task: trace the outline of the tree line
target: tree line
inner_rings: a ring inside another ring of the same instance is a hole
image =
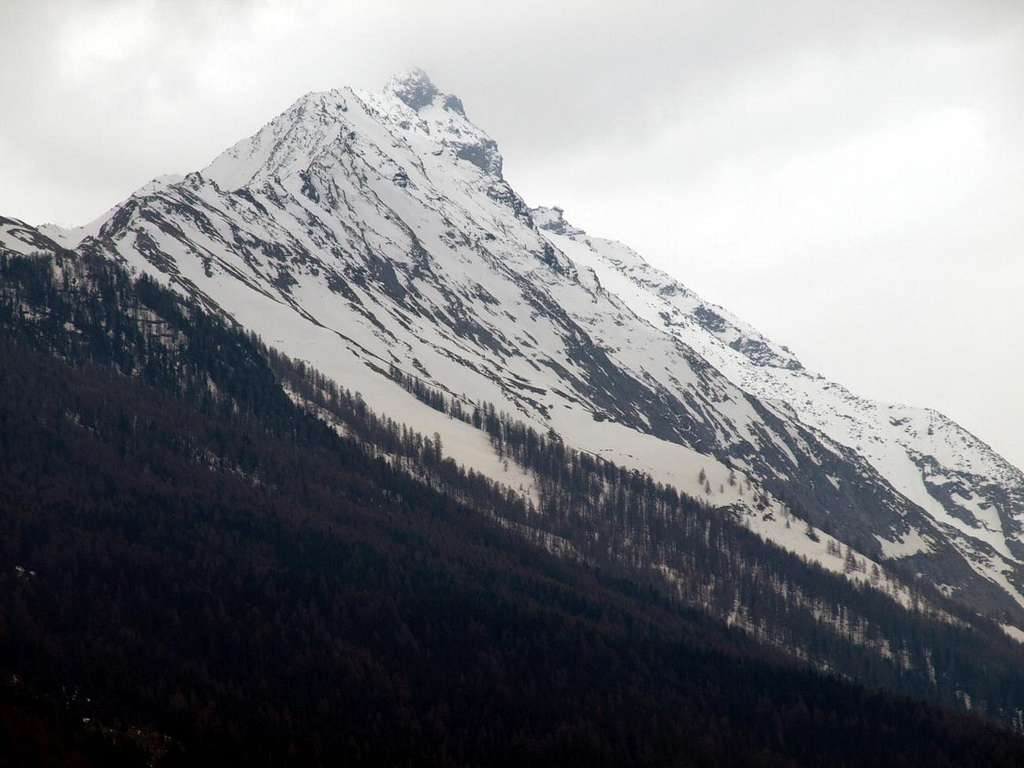
[[[27,739],[62,750],[70,739],[84,760],[105,750],[74,732],[97,722],[109,733],[145,733],[150,762],[163,765],[280,764],[644,764],[1016,765],[1024,758],[1022,741],[994,725],[812,671],[685,603],[680,597],[705,590],[711,606],[740,602],[774,627],[793,620],[793,636],[844,676],[942,702],[926,672],[882,661],[856,643],[833,639],[809,613],[803,625],[788,598],[799,589],[843,617],[862,613],[907,644],[894,653],[929,647],[935,673],[1000,715],[1002,703],[1019,701],[1011,648],[968,627],[947,626],[901,609],[767,545],[722,515],[647,478],[587,457],[484,406],[477,415],[501,454],[532,468],[540,488],[536,501],[454,464],[437,438],[417,435],[311,368],[289,360],[203,307],[104,261],[0,256],[0,672],[19,692],[0,701],[0,756]],[[585,556],[580,561],[556,557],[497,519],[566,538]],[[678,594],[646,566],[656,557],[677,565]],[[790,590],[765,590],[769,577]]]

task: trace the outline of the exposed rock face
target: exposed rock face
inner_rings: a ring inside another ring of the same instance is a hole
[[[415,68],[392,79],[387,88],[410,108],[417,111],[424,107],[433,103],[435,98],[441,93],[422,69]]]

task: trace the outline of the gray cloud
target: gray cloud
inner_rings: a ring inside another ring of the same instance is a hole
[[[705,295],[728,306],[801,354],[808,363],[868,396],[939,407],[1024,466],[1024,411],[1018,392],[1024,379],[1024,315],[1019,298],[1024,275],[1024,10],[1019,2],[552,3],[408,2],[50,2],[8,0],[0,11],[5,64],[0,73],[0,212],[36,222],[83,223],[153,176],[199,168],[226,146],[259,127],[303,92],[348,84],[377,89],[395,70],[423,65],[442,88],[462,96],[470,116],[500,142],[509,179],[531,203],[559,203],[588,231],[622,239]]]

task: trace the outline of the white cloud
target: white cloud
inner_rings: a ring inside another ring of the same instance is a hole
[[[79,84],[88,83],[98,77],[110,74],[110,70],[144,53],[158,43],[154,3],[145,1],[132,3],[111,3],[76,9],[63,18],[55,47],[59,76]]]

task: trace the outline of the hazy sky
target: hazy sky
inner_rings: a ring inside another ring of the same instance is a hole
[[[0,0],[0,212],[33,222],[85,223],[153,176],[199,169],[229,144],[253,132],[304,92],[346,85],[377,89],[397,70],[422,65],[443,90],[461,95],[470,117],[499,141],[510,183],[532,204],[559,204],[569,219],[590,232],[623,240],[709,299],[726,306],[796,352],[811,366],[866,396],[939,408],[1024,467],[1024,1],[703,3],[519,2],[161,2]]]

